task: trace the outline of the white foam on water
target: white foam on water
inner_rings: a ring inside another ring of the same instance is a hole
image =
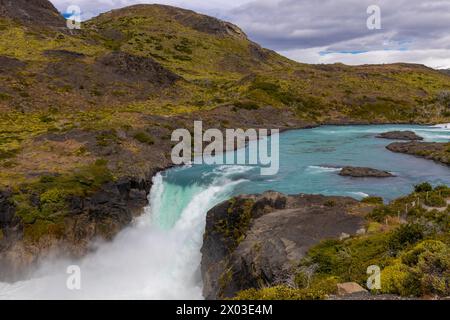
[[[354,196],[361,199],[369,197],[369,194],[362,192],[348,192],[349,195]]]
[[[337,172],[341,171],[342,169],[343,168],[335,167],[317,166],[308,166],[306,170],[308,172],[312,174],[324,173]]]
[[[431,127],[435,128],[438,128],[443,129],[450,130],[450,123],[446,123],[442,124],[438,124]]]

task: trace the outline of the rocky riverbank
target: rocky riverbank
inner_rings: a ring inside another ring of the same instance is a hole
[[[359,178],[365,177],[382,178],[394,177],[394,175],[389,172],[381,170],[371,168],[363,167],[344,167],[339,173],[339,175],[352,177]]]
[[[393,143],[385,147],[392,152],[401,153],[412,155],[427,159],[436,161],[446,165],[450,165],[450,143],[442,143],[420,142],[408,142],[402,143]]]

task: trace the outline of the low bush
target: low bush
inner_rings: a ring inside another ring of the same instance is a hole
[[[383,204],[383,198],[381,197],[369,196],[371,197],[367,197],[361,200],[362,203],[372,204],[381,205]]]
[[[393,294],[397,294],[403,296],[416,296],[420,294],[420,283],[413,273],[411,273],[408,267],[400,263],[396,263],[387,267],[382,271],[381,276],[381,292],[386,293]]]
[[[438,186],[433,190],[438,193],[438,195],[442,196],[443,197],[450,197],[450,188],[444,185],[440,185],[442,186]]]
[[[368,219],[381,223],[385,221],[386,217],[390,216],[394,216],[398,214],[392,209],[388,206],[381,206],[372,210],[367,216]]]
[[[153,138],[148,135],[147,133],[143,132],[138,132],[132,137],[138,141],[144,144],[153,145],[154,143],[154,142]]]
[[[416,296],[435,294],[443,296],[450,294],[450,250],[447,244],[440,241],[432,240],[426,240],[416,245],[414,248],[402,254],[400,260],[395,264],[384,269],[381,275],[382,283],[382,291],[386,293],[392,293],[407,296],[411,295]]]
[[[249,100],[245,100],[243,101],[239,101],[234,103],[234,107],[237,109],[254,110],[256,110],[260,108],[260,107],[256,102]],[[236,111],[238,110],[233,110]]]
[[[433,188],[430,183],[426,182],[420,184],[415,186],[415,192],[419,193],[422,192],[428,192],[433,190]]]
[[[427,206],[434,207],[445,207],[446,205],[447,204],[445,199],[437,194],[431,194],[425,199],[425,203]]]
[[[389,249],[395,252],[397,252],[407,247],[416,243],[424,238],[424,228],[422,225],[414,223],[402,225],[398,228],[390,235],[389,240]]]
[[[302,289],[293,288],[283,285],[258,289],[250,289],[239,292],[235,298],[235,300],[316,300],[325,299],[330,294],[335,294],[337,290],[337,278],[333,277],[324,277],[322,278],[318,278],[307,288],[300,288]]]

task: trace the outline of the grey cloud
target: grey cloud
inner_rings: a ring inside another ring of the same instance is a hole
[[[309,62],[324,62],[324,57],[318,54],[321,51],[341,53],[350,52],[373,52],[362,56],[340,54],[326,56],[325,62],[335,62],[340,60],[360,62],[365,57],[367,62],[376,63],[402,58],[406,62],[423,62],[433,67],[449,61],[442,57],[448,51],[450,55],[450,0],[211,0],[207,1],[201,0],[51,0],[62,11],[70,4],[79,4],[87,18],[112,9],[138,3],[161,3],[183,7],[228,20],[238,25],[255,41],[266,47],[279,51],[302,61],[300,54],[309,53]],[[381,7],[382,30],[370,30],[366,28],[367,7],[374,4]]]
[[[278,2],[272,1],[270,5],[266,2],[257,1],[237,8],[230,12],[230,18],[244,28],[254,40],[277,50],[286,50],[325,46],[331,46],[336,50],[348,50],[350,46],[352,50],[370,50],[386,48],[386,43],[390,43],[391,49],[407,44],[412,47],[421,47],[425,44],[437,48],[449,48],[450,44],[445,38],[450,28],[450,1],[398,0],[394,1],[382,0],[378,1],[370,0],[311,1],[305,0],[283,0]],[[370,30],[365,26],[368,16],[366,12],[367,6],[377,4],[381,9],[382,30]],[[368,43],[367,40],[372,38],[373,42]],[[300,32],[306,30],[310,32]]]

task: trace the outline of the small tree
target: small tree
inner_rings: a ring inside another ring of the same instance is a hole
[[[433,188],[430,183],[426,182],[420,184],[415,186],[415,192],[419,193],[422,192],[429,192],[433,190]]]

